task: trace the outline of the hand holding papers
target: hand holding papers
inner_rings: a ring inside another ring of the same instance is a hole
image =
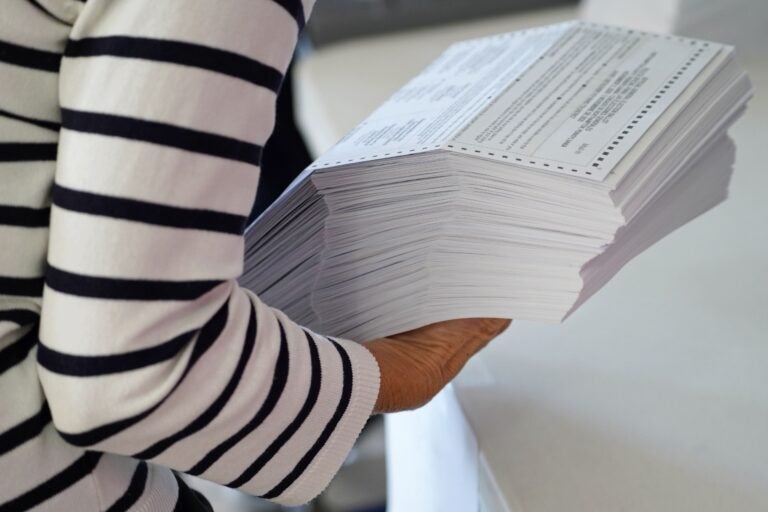
[[[749,80],[733,59],[733,48],[708,42],[580,22],[567,23],[459,43],[449,49],[305,171],[248,230],[243,284],[296,320],[320,332],[361,340],[376,338],[450,318],[489,317],[560,321],[603,286],[623,265],[659,239],[725,199],[735,150],[725,131],[742,112],[751,93]]]

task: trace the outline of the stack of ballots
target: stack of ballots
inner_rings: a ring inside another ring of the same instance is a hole
[[[306,326],[323,333],[361,340],[383,336],[445,319],[482,316],[557,322],[568,316],[640,252],[726,198],[735,149],[725,130],[742,114],[752,91],[748,77],[735,61],[733,48],[715,43],[583,22],[566,23],[458,43],[452,46],[307,169],[272,206],[249,227],[246,236],[246,267],[240,282]]]

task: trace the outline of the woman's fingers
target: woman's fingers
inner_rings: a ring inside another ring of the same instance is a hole
[[[398,340],[384,338],[369,342],[365,345],[371,352],[377,360],[380,371],[380,384],[379,393],[374,412],[379,413],[392,412],[416,408],[429,399],[435,380],[432,376],[440,371],[433,365],[434,361],[429,358],[425,359],[419,355],[413,356],[408,349],[406,342]]]
[[[365,344],[380,364],[381,380],[379,396],[375,412],[391,412],[416,408],[426,403],[455,376],[469,359],[509,325],[510,321],[503,319],[474,318],[445,321],[433,324],[386,338],[377,339]]]

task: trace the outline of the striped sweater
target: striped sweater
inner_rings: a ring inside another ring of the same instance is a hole
[[[293,0],[1,0],[0,5],[0,512],[23,510],[80,511],[173,511],[179,491],[170,467],[286,504],[305,502],[321,491],[338,469],[372,409],[378,392],[378,368],[370,352],[354,342],[323,337],[299,326],[235,282],[243,267],[243,228],[257,189],[261,148],[272,131],[276,95],[312,0]]]

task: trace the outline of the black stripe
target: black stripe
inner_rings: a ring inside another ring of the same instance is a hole
[[[348,355],[343,347],[333,339],[329,339],[335,346],[341,359],[343,371],[343,380],[342,395],[334,414],[327,424],[320,436],[309,450],[300,460],[292,471],[278,484],[272,489],[262,496],[267,499],[273,499],[281,494],[294,482],[301,476],[320,451],[325,445],[349,406],[349,402],[351,397],[353,384],[352,366]]]
[[[178,382],[173,387],[159,402],[145,411],[134,416],[103,425],[82,433],[69,433],[58,431],[61,436],[68,442],[77,446],[92,446],[134,425],[147,417],[161,406],[181,384],[194,365],[218,338],[226,325],[228,314],[228,301],[226,301],[213,317],[201,328],[188,363]]]
[[[146,485],[148,470],[146,462],[140,461],[137,466],[128,487],[123,495],[114,502],[105,512],[123,512],[127,511],[136,503],[143,493]]]
[[[60,63],[62,56],[58,53],[21,46],[4,41],[0,41],[0,62],[1,62],[44,71],[55,72],[59,70]]]
[[[299,0],[272,0],[276,3],[282,7],[296,20],[299,30],[303,29],[306,22],[305,15],[302,2]]]
[[[12,142],[10,143],[0,143],[0,162],[40,161],[52,161],[56,160],[57,152],[57,143],[32,143]]]
[[[0,375],[12,367],[25,360],[31,350],[38,341],[37,324],[26,333],[22,337],[0,351]]]
[[[44,402],[39,412],[33,416],[0,434],[0,456],[14,449],[40,434],[45,427],[51,420],[51,414],[47,403]]]
[[[293,420],[254,462],[235,479],[226,485],[237,488],[245,484],[255,476],[279,451],[295,434],[304,423],[316,404],[320,392],[321,382],[321,370],[319,354],[314,339],[305,331],[304,333],[308,344],[311,362],[311,373],[309,390],[303,406]]]
[[[160,145],[177,148],[201,154],[205,154],[255,165],[259,165],[261,156],[262,147],[256,144],[228,137],[160,122],[150,121],[117,115],[61,109],[62,127],[72,130],[147,142]]]
[[[47,227],[49,223],[50,212],[50,208],[32,208],[20,206],[8,206],[0,205],[0,225],[4,225],[30,227]]]
[[[37,119],[10,112],[0,108],[0,116],[3,117],[20,121],[30,124],[53,131],[59,132],[60,126],[57,122]]]
[[[238,235],[242,234],[246,220],[245,216],[204,209],[185,208],[143,201],[74,190],[54,183],[52,195],[52,202],[57,206],[71,211],[134,221],[155,225],[166,226],[185,229],[205,230]],[[0,209],[0,221],[2,218]]]
[[[22,309],[13,309],[9,310],[0,310],[0,322],[6,321],[15,323],[20,326],[24,326],[33,323],[39,319],[39,314],[33,311]]]
[[[0,276],[0,295],[7,295],[31,297],[41,297],[42,295],[44,279],[42,277],[38,278],[21,278]]]
[[[277,92],[283,80],[283,74],[275,68],[259,61],[240,54],[208,46],[180,41],[123,36],[108,36],[94,38],[72,39],[68,41],[64,55],[70,57],[115,56],[171,63],[198,68],[234,77]]]
[[[177,486],[178,492],[178,497],[173,512],[214,512],[213,508],[208,500],[203,494],[196,490],[191,488],[180,476],[176,471],[173,471]]]
[[[19,512],[28,510],[51,498],[70,487],[90,473],[99,461],[101,454],[94,452],[85,452],[82,456],[66,468],[36,487],[12,500],[0,505],[0,512]]]
[[[36,8],[41,12],[45,14],[51,19],[63,24],[70,25],[71,24],[60,18],[55,15],[49,11],[36,0],[27,0],[30,4]]]
[[[48,370],[59,374],[83,377],[111,374],[130,371],[167,361],[177,355],[194,337],[198,331],[194,330],[182,334],[170,340],[154,346],[119,354],[95,356],[73,355],[60,352],[50,348],[41,342],[38,347],[37,360],[40,365]]]
[[[255,343],[257,329],[256,324],[256,311],[251,302],[251,310],[242,351],[237,365],[226,386],[216,399],[207,409],[184,428],[169,436],[155,443],[146,449],[132,456],[141,459],[150,459],[157,456],[179,441],[188,437],[199,431],[214,420],[228,402],[231,396],[239,384],[247,364],[250,359]]]
[[[194,475],[200,475],[223,456],[223,455],[254,430],[271,414],[283,392],[287,381],[289,368],[289,354],[287,342],[283,327],[278,319],[278,324],[280,331],[280,346],[271,385],[266,398],[252,418],[237,432],[211,450],[186,473]]]
[[[195,300],[223,282],[219,280],[169,281],[109,278],[83,275],[65,271],[48,264],[45,278],[45,282],[50,288],[60,292],[84,297],[101,298],[120,300]]]

